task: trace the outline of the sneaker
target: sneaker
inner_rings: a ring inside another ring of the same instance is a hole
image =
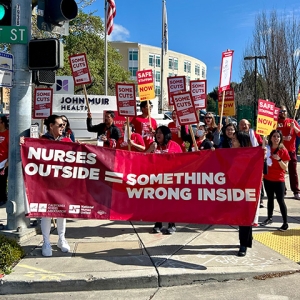
[[[267,219],[261,223],[261,226],[265,226],[273,223],[272,218],[269,218]]]
[[[43,243],[42,248],[42,255],[46,257],[51,257],[52,255],[52,248],[50,243]]]
[[[238,253],[238,256],[242,257],[246,255],[247,249],[248,248],[244,246],[240,246]]]
[[[287,223],[285,223],[277,230],[282,231],[286,231],[289,227]]]
[[[260,208],[264,208],[264,206],[261,202],[260,207]]]
[[[156,222],[152,230],[152,233],[161,233],[162,227],[162,222]]]
[[[164,234],[165,234],[169,235],[174,233],[176,232],[176,228],[175,223],[170,223],[169,222],[168,227],[164,232]]]
[[[300,193],[296,193],[295,192],[294,197],[296,200],[300,200]]]
[[[57,247],[61,249],[62,252],[68,252],[70,251],[70,247],[67,241],[64,238],[63,240],[59,239],[57,245]]]

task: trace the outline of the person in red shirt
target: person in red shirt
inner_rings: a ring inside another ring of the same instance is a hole
[[[188,135],[188,129],[187,125],[185,126],[181,126],[178,124],[177,123],[177,117],[176,112],[174,109],[172,112],[172,117],[173,121],[168,124],[168,128],[171,130],[172,136],[172,140],[177,143],[181,146],[183,152],[186,152],[186,148],[183,140],[182,137],[181,131],[184,130]]]
[[[128,150],[128,144],[132,145],[131,146],[131,151],[136,152],[142,152],[145,150],[145,146],[144,141],[141,135],[136,133],[135,132],[134,126],[130,123],[130,128],[131,134],[130,139],[128,139],[127,134],[127,129],[126,124],[125,122],[122,128],[124,135],[118,140],[117,145],[117,149],[126,150]]]
[[[279,130],[282,132],[283,139],[283,143],[288,152],[290,159],[288,165],[289,178],[291,190],[293,191],[295,200],[300,200],[300,194],[298,178],[297,169],[297,156],[295,144],[296,138],[298,136],[300,136],[300,128],[296,121],[287,117],[287,111],[285,106],[281,106],[279,113],[277,128]]]
[[[149,123],[149,118],[151,111],[151,101],[149,101],[149,106],[147,102],[148,101],[142,101],[140,104],[140,109],[141,107],[142,114],[135,117],[131,120],[131,122],[135,128],[135,132],[139,134],[143,137],[146,149],[147,149],[154,139],[153,136],[154,133],[157,128],[157,124],[156,120],[150,117],[150,121]]]
[[[285,172],[288,166],[288,163],[290,159],[289,154],[287,150],[282,143],[283,139],[283,136],[280,130],[273,130],[270,134],[267,147],[269,148],[270,158],[267,158],[268,164],[268,172],[264,176],[264,184],[268,199],[267,207],[268,213],[268,218],[260,225],[265,226],[273,223],[272,219],[274,207],[274,192],[279,205],[283,220],[283,224],[279,230],[284,231],[288,229],[287,216],[287,208],[284,200],[285,188]]]
[[[6,204],[7,200],[7,188],[8,168],[8,159],[9,139],[8,120],[6,116],[2,115],[1,117],[0,115],[0,206]]]
[[[182,150],[179,144],[171,140],[172,135],[170,129],[166,126],[159,126],[156,131],[155,136],[155,141],[150,144],[149,148],[144,152],[149,153],[162,154],[171,153],[182,153]],[[164,231],[162,227],[162,222],[156,222],[152,230],[152,233],[158,233],[162,232],[164,234],[173,234],[176,230],[176,228],[175,223],[168,223],[168,228]]]

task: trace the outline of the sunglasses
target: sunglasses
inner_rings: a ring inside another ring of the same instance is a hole
[[[61,120],[64,122],[68,122],[68,120],[64,119]]]
[[[59,128],[64,127],[66,125],[63,123],[59,123],[61,124],[57,124]]]
[[[212,117],[211,116],[207,116],[207,117],[204,118],[206,119],[212,119]]]
[[[285,111],[287,110],[281,110],[278,112],[283,113],[287,112]]]

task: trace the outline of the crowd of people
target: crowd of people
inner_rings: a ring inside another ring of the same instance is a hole
[[[249,121],[245,119],[240,120],[238,128],[233,123],[227,123],[224,127],[220,124],[217,125],[213,114],[207,111],[203,122],[197,123],[192,135],[188,126],[180,126],[177,120],[176,111],[172,112],[172,121],[168,126],[158,126],[156,120],[151,117],[151,102],[145,101],[141,103],[141,114],[124,123],[122,131],[114,124],[114,111],[106,111],[104,122],[96,125],[92,125],[92,114],[88,111],[86,124],[88,132],[97,132],[98,145],[105,147],[140,152],[151,154],[181,153],[198,150],[203,151],[209,151],[220,148],[258,147],[263,145],[263,138],[252,129]],[[296,137],[300,135],[300,127],[295,120],[287,118],[286,107],[282,106],[280,110],[277,129],[273,130],[270,135],[265,148],[265,160],[268,167],[263,177],[262,192],[264,186],[267,197],[267,219],[261,223],[261,227],[272,224],[274,205],[274,193],[280,208],[283,224],[278,230],[284,231],[288,229],[287,214],[287,208],[284,199],[286,193],[285,180],[285,174],[288,169],[291,189],[294,194],[295,199],[300,200],[300,191],[298,185],[296,141]],[[68,119],[65,115],[61,116],[51,115],[45,122],[47,130],[41,137],[49,140],[75,142],[75,138]],[[7,201],[6,191],[8,158],[8,123],[6,117],[0,117],[0,183],[1,205]],[[237,256],[245,256],[248,248],[252,246],[252,226],[239,226],[239,233],[240,247]],[[41,225],[43,240],[42,252],[43,256],[52,256],[52,251],[50,240],[51,218],[41,218]],[[57,218],[57,227],[59,239],[57,245],[63,252],[67,252],[71,249],[65,238],[66,224],[66,218]],[[151,232],[155,233],[172,234],[177,231],[171,215],[168,225],[164,228],[162,222],[156,222]],[[260,202],[260,208],[264,203]],[[21,139],[22,144],[25,139]]]

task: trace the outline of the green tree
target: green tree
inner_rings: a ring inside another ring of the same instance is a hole
[[[64,45],[64,68],[58,70],[56,75],[64,76],[62,75],[71,76],[71,71],[68,58],[71,55],[79,53],[86,53],[88,64],[92,79],[92,84],[85,86],[89,94],[104,94],[104,26],[100,17],[85,13],[81,10],[79,10],[78,16],[70,22],[70,26],[69,35],[61,38]],[[118,82],[130,82],[130,73],[119,65],[123,57],[113,48],[108,44],[107,52],[108,54],[108,95],[115,95],[115,84]],[[40,31],[34,24],[31,36],[39,38],[55,37],[55,34]],[[78,86],[74,89],[76,94],[83,94],[83,86]]]

